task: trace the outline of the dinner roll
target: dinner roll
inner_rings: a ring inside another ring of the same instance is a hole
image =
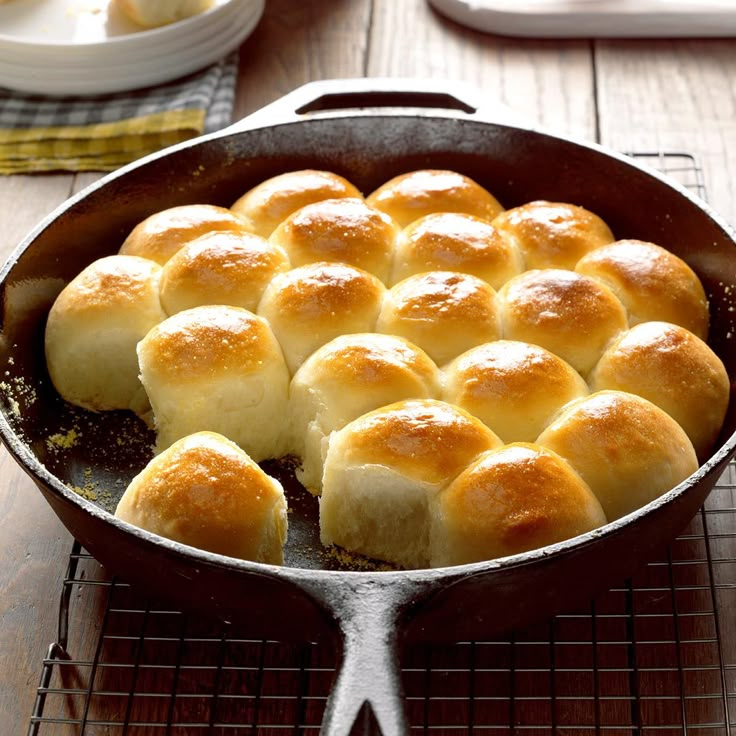
[[[698,277],[684,261],[671,252],[653,243],[635,240],[623,240],[596,249],[582,258],[574,269],[578,272],[600,280],[614,292],[627,309],[630,326],[649,321],[661,321],[674,323],[685,327],[703,340],[707,339],[709,320],[708,303],[704,289]]]
[[[434,169],[428,169],[409,172],[397,176],[382,184],[366,198],[368,204],[388,214],[403,228],[416,219],[435,212],[462,212],[491,220],[504,209],[501,204],[485,189],[469,177],[453,171]]]
[[[113,0],[113,7],[117,7],[129,18],[139,25],[146,27],[156,27],[166,25],[202,13],[213,5],[214,0]]]
[[[293,374],[302,362],[321,345],[342,334],[373,331],[386,289],[380,280],[367,272],[351,266],[333,263],[315,263],[296,268],[276,276],[266,288],[257,312],[268,321],[282,348],[289,369]]]
[[[119,253],[126,255],[135,255],[148,258],[162,265],[185,244],[207,233],[215,231],[227,231],[241,233],[247,230],[246,223],[226,208],[205,204],[191,204],[164,209],[149,216],[134,227],[121,246]]]
[[[333,172],[310,169],[304,169],[280,174],[265,180],[252,188],[233,203],[231,210],[250,224],[252,231],[264,237],[269,237],[273,231],[284,219],[303,206],[326,199],[349,197],[362,197],[361,192],[345,178]]]
[[[210,304],[221,304],[236,306],[255,311],[266,286],[276,274],[290,269],[289,259],[283,249],[254,234],[245,232],[211,232],[186,244],[164,264],[161,277],[161,302],[169,315],[192,307]]]
[[[489,284],[470,274],[437,271],[411,276],[394,285],[386,294],[376,325],[377,332],[402,336],[422,348],[438,365],[442,365],[474,346],[500,338],[499,308],[496,292]]]
[[[266,321],[244,309],[220,305],[197,307],[177,313],[153,328],[138,345],[141,379],[149,397],[153,409],[157,434],[156,449],[160,452],[181,437],[202,430],[218,432],[235,442],[257,462],[283,455],[289,376],[281,350]]]
[[[95,261],[78,274],[60,293],[51,307],[45,330],[45,348],[46,362],[52,383],[63,398],[75,405],[95,411],[127,409],[143,415],[150,409],[146,395],[139,379],[136,345],[153,327],[166,318],[159,299],[160,266],[149,260],[133,256],[112,255]]]
[[[131,481],[117,505],[115,516],[150,532],[197,548],[232,557],[280,565],[283,561],[283,545],[287,536],[287,505],[282,486],[276,479],[270,477],[236,444],[216,433],[202,431],[182,438],[154,458]]]
[[[498,293],[504,338],[532,343],[544,347],[564,359],[584,376],[594,366],[611,340],[628,326],[625,309],[615,295],[605,286],[592,278],[562,269],[542,269],[528,271],[510,280]]]
[[[437,567],[477,562],[521,553],[566,540],[604,525],[607,520],[601,505],[587,484],[567,462],[551,451],[531,443],[515,443],[485,452],[436,497],[432,515],[430,538],[430,566]]]
[[[295,474],[301,483],[312,492],[319,493],[321,489],[323,459],[329,435],[364,413],[402,399],[413,398],[436,398],[439,394],[439,369],[422,350],[400,337],[371,333],[361,333],[340,336],[319,348],[300,366],[292,380],[290,388],[290,410],[295,454],[301,458],[302,464]]]
[[[508,280],[524,270],[524,264],[520,252],[513,243],[503,237],[488,221],[468,214],[449,212],[441,212],[422,217],[404,228],[397,238],[391,284],[395,283],[411,275],[432,270],[456,271],[471,274],[488,282],[493,288],[498,289]]]
[[[493,220],[493,226],[520,250],[525,260],[527,269],[558,268],[574,268],[578,260],[590,251],[614,240],[613,234],[606,223],[599,217],[585,208],[571,204],[539,200],[530,202],[504,212]]]
[[[426,567],[429,563],[430,504],[432,498],[482,452],[501,445],[501,441],[486,426],[463,410],[441,401],[427,399],[401,401],[364,414],[330,436],[324,467],[322,496],[320,500],[320,535],[324,545],[337,545],[347,550],[409,568]]]
[[[270,237],[271,242],[283,248],[288,255],[293,267],[315,262],[329,261],[349,264],[363,269],[375,275],[384,283],[388,281],[393,257],[395,241],[399,228],[387,215],[367,205],[363,199],[344,197],[324,200],[304,206],[282,221]]]
[[[685,328],[664,322],[644,322],[617,336],[588,378],[592,390],[612,389],[631,392],[647,399],[665,411],[677,421],[687,433],[700,459],[705,459],[714,445],[725,416],[730,397],[730,381],[723,363],[705,342]]]
[[[589,393],[587,384],[577,372],[561,358],[539,346],[517,341],[498,340],[473,348],[459,356],[443,369],[443,382],[442,399],[459,406],[478,418],[493,430],[504,442],[533,441],[547,425],[555,413],[566,403]]]
[[[636,510],[676,486],[698,468],[696,454],[686,433],[672,417],[652,403],[631,393],[605,390],[568,403],[536,441],[565,458],[587,483],[600,502],[609,522]]]

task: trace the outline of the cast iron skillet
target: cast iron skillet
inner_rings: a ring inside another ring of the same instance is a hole
[[[230,559],[165,540],[115,519],[110,513],[127,482],[149,457],[152,438],[134,418],[123,413],[92,415],[66,406],[50,387],[43,355],[43,331],[47,310],[62,286],[95,258],[114,253],[132,226],[154,211],[180,204],[206,202],[228,206],[251,186],[277,173],[309,166],[343,174],[366,193],[397,173],[427,167],[455,169],[476,179],[509,207],[540,197],[582,204],[604,217],[618,238],[634,237],[659,243],[688,261],[704,282],[712,310],[711,344],[724,361],[730,376],[736,375],[731,296],[736,288],[736,244],[731,229],[694,196],[618,154],[518,125],[489,122],[478,110],[476,95],[453,84],[453,93],[413,80],[338,80],[307,85],[226,131],[167,149],[107,176],[58,208],[19,245],[0,273],[2,304],[0,347],[4,375],[0,434],[9,451],[29,474],[66,527],[111,572],[188,610],[203,610],[224,620],[246,620],[255,636],[307,640],[336,637],[343,644],[342,664],[323,718],[323,734],[380,733],[396,736],[406,733],[396,648],[403,639],[434,641],[488,637],[566,609],[624,578],[680,532],[703,502],[736,449],[736,412],[730,411],[716,451],[693,476],[648,506],[599,530],[547,548],[499,560],[443,569],[408,571],[345,570],[318,546],[315,502],[284,475],[293,509],[284,568]]]

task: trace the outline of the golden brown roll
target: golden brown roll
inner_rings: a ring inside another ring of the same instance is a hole
[[[366,198],[368,204],[388,214],[403,228],[416,219],[435,212],[461,212],[473,215],[490,221],[504,209],[496,198],[471,178],[454,171],[434,169],[424,169],[398,175],[381,185]]]
[[[292,374],[311,353],[335,337],[344,334],[373,331],[386,289],[379,279],[365,271],[348,265],[329,263],[316,263],[296,268],[276,276],[265,290],[257,312],[267,320],[282,347],[287,364]]]
[[[459,408],[438,400],[406,400],[389,405],[363,415],[330,436],[324,467],[322,496],[320,500],[321,542],[409,568],[426,567],[429,563],[430,504],[432,499],[483,451],[500,446],[502,442],[481,422]]]
[[[432,360],[419,348],[399,337],[372,333],[360,333],[340,336],[319,348],[300,366],[292,380],[290,388],[290,408],[294,453],[302,459],[302,465],[296,474],[301,483],[313,493],[321,492],[322,466],[329,435],[364,413],[403,399],[414,398],[436,398],[439,394],[439,370]]]
[[[167,25],[204,12],[214,4],[214,0],[113,0],[112,7],[117,7],[126,16],[139,25],[149,28]]]
[[[598,216],[586,209],[572,204],[537,200],[505,211],[493,220],[493,226],[519,249],[525,260],[527,269],[558,268],[573,269],[580,258],[593,249],[613,241],[614,237],[606,223]]]
[[[625,309],[613,292],[596,280],[571,271],[559,269],[529,270],[511,280],[498,292],[504,338],[541,345],[569,363],[584,376],[591,370],[613,338],[628,327]]]
[[[517,341],[498,340],[475,347],[459,356],[443,369],[443,388],[441,398],[464,409],[484,422],[506,443],[521,441],[532,442],[544,429],[558,410],[566,403],[589,393],[587,384],[571,366],[559,357],[539,346]]]
[[[78,406],[95,411],[129,409],[142,416],[149,410],[148,400],[138,376],[136,346],[149,330],[166,318],[160,302],[159,292],[160,266],[149,260],[132,256],[113,255],[95,261],[74,278],[57,297],[50,311],[45,332],[46,362],[53,385],[64,399]]]
[[[302,207],[283,220],[269,238],[272,243],[284,249],[294,267],[316,262],[337,262],[356,266],[373,274],[386,284],[389,277],[393,257],[395,241],[399,231],[398,226],[385,214],[367,205],[364,199],[344,197],[319,201]]]
[[[611,289],[626,307],[630,326],[649,321],[663,321],[680,325],[688,329],[703,340],[707,339],[709,322],[709,310],[705,291],[698,277],[682,259],[658,245],[638,240],[622,240],[597,249],[580,259],[575,269],[580,273],[598,279]]]
[[[282,485],[275,479],[270,477],[240,448],[222,435],[203,431],[182,438],[151,460],[127,487],[115,511],[117,517],[148,531],[197,548],[232,557],[280,565],[283,561],[283,546],[287,536],[287,506]]]
[[[679,424],[660,408],[645,399],[630,393],[605,390],[568,403],[536,441],[566,459],[588,484],[600,502],[610,522],[638,509],[676,486],[698,468],[698,462],[691,442]]]
[[[310,169],[305,169],[284,173],[270,178],[258,184],[241,196],[231,207],[232,211],[249,223],[253,231],[263,237],[269,237],[275,228],[287,217],[302,207],[321,200],[346,197],[362,197],[361,192],[345,178],[332,172]]]
[[[724,419],[729,402],[730,388],[729,377],[721,360],[705,342],[685,328],[664,322],[646,322],[637,325],[616,338],[589,376],[592,391],[611,389],[631,392],[647,399],[665,411],[681,425],[688,435],[700,459],[705,459],[713,447]]]
[[[289,375],[281,350],[267,322],[247,310],[221,305],[197,307],[177,313],[153,328],[138,345],[141,379],[153,408],[157,437],[156,448],[159,452],[184,436],[203,430],[218,432],[235,442],[257,462],[284,454]]]
[[[430,566],[435,567],[463,564],[498,558],[525,552],[569,539],[604,525],[608,521],[599,502],[589,487],[567,462],[551,451],[531,443],[513,443],[484,453],[439,494],[434,502],[430,535]]]
[[[514,244],[505,238],[486,220],[468,214],[449,212],[429,214],[413,222],[402,230],[397,239],[391,283],[395,283],[409,276],[431,270],[464,272],[487,281],[495,290],[525,269],[521,254]]]
[[[174,207],[159,211],[146,218],[133,228],[119,249],[119,253],[125,255],[134,255],[150,259],[162,265],[185,244],[207,233],[218,231],[226,231],[240,233],[248,231],[246,223],[226,208],[205,204],[192,204]]]
[[[499,307],[496,292],[490,285],[474,276],[461,273],[436,271],[411,276],[396,284],[387,292],[375,327],[377,332],[402,336],[422,348],[440,367],[471,347],[500,338]]]
[[[163,306],[169,315],[189,308],[211,304],[221,304],[236,306],[255,311],[265,288],[276,274],[288,270],[290,266],[289,259],[283,249],[252,233],[214,232],[202,236],[186,244],[163,265],[161,280],[161,298]]]

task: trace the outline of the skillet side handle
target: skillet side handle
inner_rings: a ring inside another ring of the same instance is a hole
[[[476,119],[488,122],[505,123],[528,128],[532,127],[530,121],[498,101],[490,101],[482,95],[478,88],[457,80],[443,80],[416,78],[371,77],[319,80],[303,85],[230,126],[222,132],[232,133],[348,111],[359,111],[364,114],[374,113],[391,108],[393,112],[399,111],[417,114],[442,111],[454,117]]]
[[[343,638],[342,658],[334,685],[328,699],[320,733],[324,736],[406,736],[409,730],[404,711],[402,682],[398,654],[400,620],[407,607],[415,600],[417,591],[412,584],[405,580],[382,581],[369,578],[361,580],[359,575],[336,585],[312,591],[333,614],[340,627]]]

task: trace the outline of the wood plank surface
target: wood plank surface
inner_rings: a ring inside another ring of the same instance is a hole
[[[367,70],[367,76],[416,77],[448,81],[459,80],[478,88],[492,111],[494,103],[501,102],[531,121],[555,132],[589,138],[595,134],[594,84],[591,43],[583,40],[543,41],[528,39],[506,39],[470,30],[444,18],[422,0],[375,0]]]
[[[371,20],[371,0],[315,0],[308,2],[294,2],[290,0],[269,0],[261,23],[241,51],[239,81],[235,113],[236,120],[272,102],[306,82],[323,79],[360,77],[364,75],[368,39]]]
[[[598,115],[602,143],[622,151],[663,150],[690,152],[698,159],[704,170],[709,201],[729,222],[736,223],[736,77],[734,73],[734,42],[729,40],[600,41],[596,45]]]
[[[309,80],[371,76],[428,78],[451,83],[457,80],[477,86],[492,115],[493,103],[503,102],[536,125],[561,134],[599,141],[619,150],[680,150],[694,153],[704,166],[709,196],[717,210],[736,223],[736,150],[736,51],[730,41],[612,41],[507,39],[470,31],[440,16],[422,0],[268,0],[263,20],[242,48],[234,118],[244,117]],[[0,461],[0,735],[26,733],[44,654],[56,636],[58,596],[72,540],[30,481],[2,449]],[[0,257],[4,259],[25,234],[68,197],[97,178],[97,174],[0,177]],[[76,612],[85,619],[73,621],[89,646],[97,635],[96,605],[85,605]]]
[[[19,468],[4,448],[0,452],[0,536],[0,722],[10,735],[24,733],[34,699],[40,671],[39,664],[48,646],[57,636],[56,612],[62,579],[71,543],[71,535],[65,530],[32,482]],[[0,177],[0,250],[0,259],[4,261],[20,241],[36,224],[70,195],[75,177],[65,174],[49,176],[22,176]]]

